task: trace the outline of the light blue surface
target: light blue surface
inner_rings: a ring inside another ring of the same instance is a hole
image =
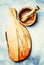
[[[44,0],[0,0],[0,65],[44,65]],[[27,27],[28,31],[29,30],[32,40],[32,48],[31,53],[27,59],[21,62],[14,62],[9,59],[8,55],[7,44],[5,38],[5,32],[6,28],[9,23],[8,10],[9,7],[13,7],[16,8],[17,12],[18,11],[22,8],[21,7],[25,6],[34,7],[35,5],[39,5],[40,9],[37,13],[37,19],[36,23],[32,26],[31,27]]]

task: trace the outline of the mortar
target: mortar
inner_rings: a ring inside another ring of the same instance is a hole
[[[26,13],[27,14],[32,11],[32,8],[30,7],[25,7],[21,9],[20,10],[18,14],[18,19],[21,24],[25,26],[29,26],[33,24],[35,22],[36,18],[36,13],[35,12],[32,14],[30,16],[25,22],[22,22],[21,17],[22,19],[22,15],[23,17]]]

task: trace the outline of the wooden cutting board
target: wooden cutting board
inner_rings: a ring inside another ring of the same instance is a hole
[[[15,9],[14,8],[10,8],[9,11],[9,12],[11,19],[11,25],[10,23],[5,33],[6,37],[7,45],[8,49],[8,53],[11,60],[16,61],[20,61],[26,58],[29,54],[31,50],[31,39],[30,35],[28,31],[24,26],[20,24],[17,18],[17,14]]]

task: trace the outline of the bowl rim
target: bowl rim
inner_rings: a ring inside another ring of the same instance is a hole
[[[34,13],[35,17],[33,21],[34,22],[32,22],[29,24],[25,24],[25,23],[20,21],[19,16],[19,15],[21,12],[22,11],[24,10],[22,9],[27,9],[25,8],[33,10],[32,9],[34,8],[30,7],[24,6],[26,7],[23,7],[19,10],[18,15],[18,19],[19,23],[25,26],[30,26],[34,24],[36,20],[36,13]]]

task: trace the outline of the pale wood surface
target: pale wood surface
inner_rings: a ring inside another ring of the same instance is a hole
[[[9,57],[14,61],[17,61],[25,59],[29,54],[31,49],[31,42],[30,35],[28,31],[24,26],[19,23],[16,17],[16,10],[14,8],[10,8],[9,11],[9,13],[11,17],[11,23],[8,28],[6,32],[7,32],[7,36],[8,42],[7,42],[9,47],[8,48]]]

